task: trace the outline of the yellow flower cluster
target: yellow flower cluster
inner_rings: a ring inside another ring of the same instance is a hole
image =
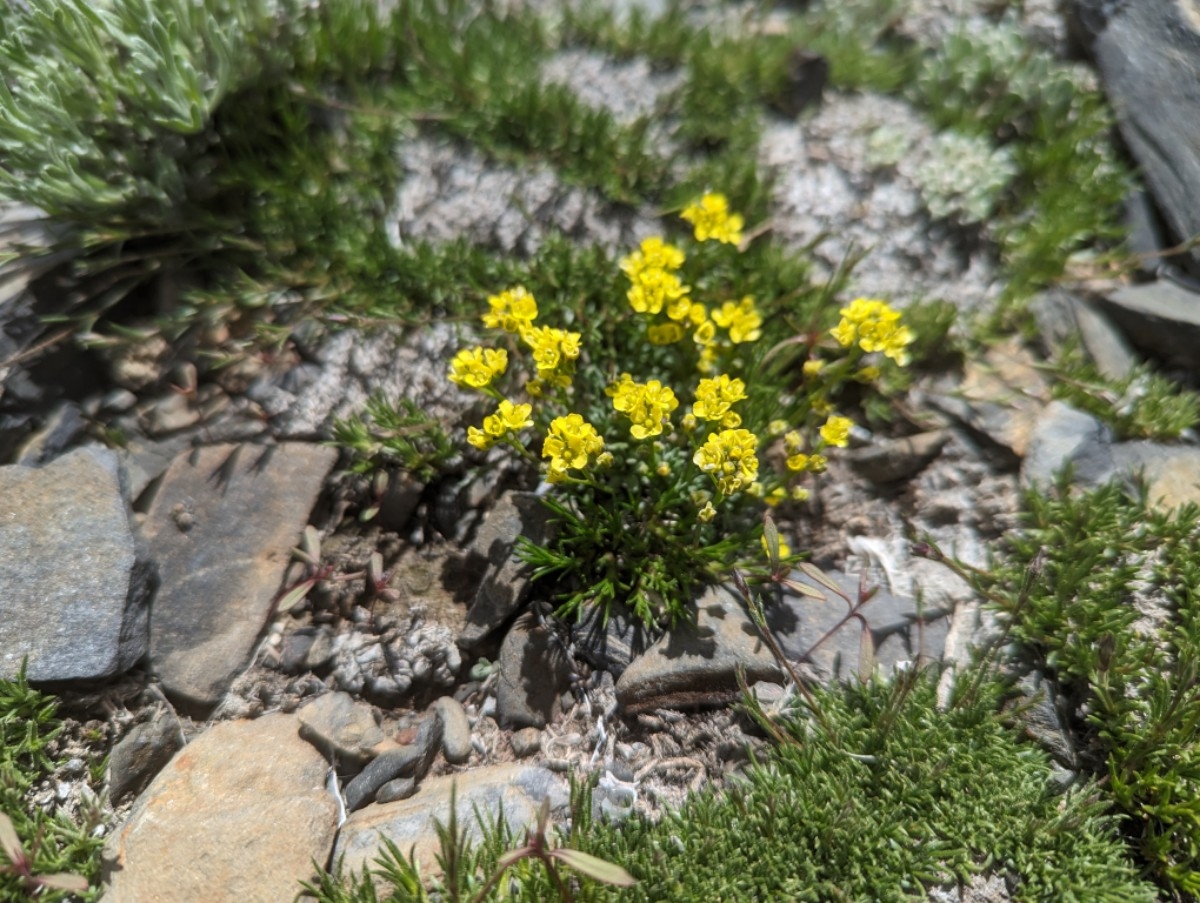
[[[502,349],[497,350],[478,347],[460,350],[452,360],[449,377],[450,381],[462,387],[481,389],[487,388],[496,376],[503,374],[507,367],[507,352]]]
[[[558,417],[551,421],[547,435],[543,445],[542,456],[550,459],[547,474],[547,481],[551,483],[560,482],[567,479],[571,469],[584,470],[589,463],[603,452],[604,442],[592,425],[586,422],[579,413],[571,413],[565,416]]]
[[[712,476],[720,493],[727,496],[749,487],[757,477],[759,463],[756,455],[757,441],[755,434],[745,429],[726,429],[709,435],[704,443],[694,454],[693,461],[701,471]]]
[[[553,385],[564,388],[570,384],[572,363],[579,357],[581,334],[552,327],[535,327],[529,326],[521,334],[522,340],[530,347],[540,383]]]
[[[664,386],[659,380],[651,380],[645,384],[635,382],[629,373],[622,373],[619,382],[607,389],[607,393],[613,400],[614,408],[632,420],[631,435],[638,440],[660,435],[665,424],[669,424],[669,415],[677,408],[679,403],[672,389]]]
[[[623,371],[605,390],[613,405],[607,421],[614,434],[627,420],[630,439],[642,445],[615,442],[609,451],[599,430],[571,408],[577,392],[572,383],[582,352],[582,334],[538,323],[538,301],[520,285],[489,297],[483,324],[516,337],[528,351],[526,395],[555,404],[518,404],[502,396],[497,379],[508,371],[508,354],[504,349],[468,348],[457,353],[451,363],[449,377],[456,384],[481,391],[497,401],[496,409],[467,431],[468,444],[485,451],[501,441],[532,460],[537,452],[516,434],[535,425],[545,430],[541,451],[548,483],[590,483],[589,471],[614,465],[614,451],[630,453],[624,478],[683,478],[698,525],[716,520],[721,501],[740,493],[771,506],[809,497],[798,476],[826,472],[828,449],[848,446],[854,423],[833,408],[837,389],[848,380],[871,381],[879,377],[878,359],[864,360],[862,354],[878,353],[903,365],[913,336],[900,322],[901,315],[883,301],[859,298],[840,310],[840,323],[828,333],[798,337],[785,345],[801,344],[802,394],[784,399],[796,420],[772,420],[763,433],[766,442],[783,444],[787,471],[766,473],[760,481],[759,435],[744,426],[740,403],[749,399],[747,383],[736,375],[764,356],[740,347],[762,339],[765,322],[752,296],[694,299],[692,281],[697,294],[725,278],[721,269],[700,275],[681,249],[656,236],[648,238],[618,263],[630,283],[625,295],[632,310],[645,318],[646,339],[656,347],[684,342],[673,364],[659,350],[646,349],[639,363],[667,366],[676,376],[699,370],[688,405],[684,414],[673,422],[682,400],[670,385]],[[721,194],[708,193],[682,211],[682,218],[691,224],[696,241],[741,245],[744,222]],[[711,246],[695,250],[696,259],[727,253]],[[843,349],[835,361],[829,336]],[[519,343],[506,336],[509,352]],[[782,556],[791,554],[781,542]]]
[[[529,348],[536,368],[536,377],[528,381],[525,388],[530,396],[541,396],[547,386],[563,390],[570,386],[574,365],[580,353],[581,334],[550,327],[534,326],[538,313],[536,299],[525,288],[518,286],[488,298],[489,310],[481,317],[486,326],[518,335]],[[531,404],[515,404],[501,397],[492,382],[507,371],[508,355],[507,350],[476,347],[459,351],[452,360],[448,378],[457,385],[482,391],[499,400],[496,412],[485,417],[481,427],[469,426],[467,440],[472,446],[485,451],[501,440],[515,442],[514,434],[533,425]],[[556,474],[564,474],[568,466],[561,462],[578,460],[578,455],[556,458]]]
[[[638,249],[620,261],[620,267],[632,283],[626,294],[631,307],[637,313],[656,319],[647,326],[647,339],[652,345],[664,346],[680,342],[690,333],[700,349],[698,365],[701,372],[711,372],[715,367],[721,348],[754,341],[761,336],[762,318],[752,297],[746,296],[739,301],[726,301],[710,316],[706,307],[692,298],[691,289],[677,273],[687,259],[680,249],[655,236],[645,239]],[[728,202],[721,194],[707,194],[684,210],[683,217],[694,224],[697,238],[739,242],[743,218],[728,212]],[[718,335],[717,329],[725,330],[727,341]]]
[[[731,378],[725,373],[716,377],[699,380],[696,392],[696,400],[692,406],[692,414],[699,420],[720,422],[725,428],[734,428],[741,424],[741,416],[730,409],[737,402],[746,398],[745,384],[741,379]]]
[[[727,200],[722,194],[706,193],[698,201],[683,210],[681,217],[693,225],[695,238],[699,241],[713,240],[734,245],[741,243],[744,220],[740,215],[729,213]]]
[[[739,302],[727,301],[717,310],[712,313],[711,318],[716,325],[727,330],[732,343],[737,344],[755,341],[761,336],[762,317],[757,310],[752,297],[746,296]]]
[[[638,313],[657,316],[663,309],[664,305],[671,304],[675,307],[682,298],[685,305],[690,303],[686,299],[690,289],[681,280],[675,271],[684,264],[685,256],[681,250],[664,242],[659,236],[644,239],[639,249],[621,260],[620,266],[632,284],[626,295],[632,308]]]
[[[483,315],[482,320],[487,327],[503,329],[504,331],[520,335],[531,326],[539,313],[535,298],[524,287],[519,286],[488,298],[489,312]]]
[[[534,425],[531,418],[532,406],[528,404],[514,404],[507,400],[501,400],[495,413],[484,418],[482,429],[472,426],[468,426],[468,441],[473,447],[486,451],[498,440],[509,434]]]
[[[906,346],[912,342],[913,336],[908,328],[900,324],[900,313],[881,300],[858,298],[839,311],[842,320],[830,332],[840,345],[847,348],[857,344],[865,353],[880,352],[902,366],[908,362]]]

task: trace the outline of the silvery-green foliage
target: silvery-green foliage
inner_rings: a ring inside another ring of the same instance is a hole
[[[272,35],[281,27],[286,0],[25,0],[0,13],[0,196],[35,205],[54,217],[93,223],[139,211],[157,216],[177,205],[186,193],[191,175],[181,162],[189,141],[202,135],[220,101],[271,64]]]
[[[939,219],[951,219],[962,224],[982,223],[992,215],[998,197],[1018,171],[1010,150],[1004,147],[995,148],[986,139],[948,130],[937,135],[924,161],[915,169],[913,176],[924,204],[932,216]]]

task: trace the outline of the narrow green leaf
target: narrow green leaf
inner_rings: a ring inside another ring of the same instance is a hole
[[[560,860],[583,875],[604,883],[620,887],[630,887],[638,882],[622,867],[581,851],[565,848],[552,850],[549,855]]]

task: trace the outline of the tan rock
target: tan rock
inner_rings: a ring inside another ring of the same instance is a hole
[[[1036,358],[1017,340],[1010,340],[987,350],[981,361],[971,361],[966,365],[962,382],[957,393],[966,404],[965,421],[997,442],[1009,448],[1019,457],[1024,457],[1034,426],[1044,405],[1050,401],[1050,391],[1046,378],[1038,368]]]
[[[126,824],[109,838],[105,851],[106,903],[148,903],[188,901],[211,903],[274,903],[294,899],[301,881],[313,878],[312,861],[325,862],[335,837],[338,805],[325,786],[326,764],[319,752],[298,736],[300,723],[294,716],[275,714],[255,720],[219,723],[178,753],[134,805]]]
[[[1130,479],[1143,478],[1147,485],[1147,499],[1150,504],[1161,509],[1173,508],[1189,502],[1200,504],[1200,447],[1161,445],[1151,441],[1132,441],[1113,445],[1113,456],[1117,469]]]

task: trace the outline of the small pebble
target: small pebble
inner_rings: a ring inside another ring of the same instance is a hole
[[[461,704],[452,697],[447,696],[439,699],[432,705],[442,724],[442,741],[445,758],[450,764],[462,764],[469,759],[472,747],[470,725],[466,711]]]
[[[538,728],[528,727],[517,731],[512,734],[510,741],[514,754],[519,758],[524,758],[534,754],[541,749],[541,732]]]

